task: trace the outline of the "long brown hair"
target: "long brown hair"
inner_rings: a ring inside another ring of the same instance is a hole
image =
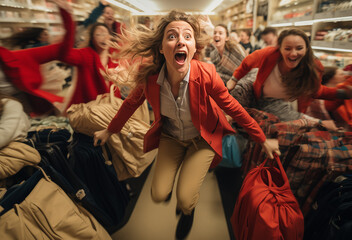
[[[315,94],[319,90],[320,84],[320,79],[318,71],[322,71],[318,67],[315,62],[315,58],[308,37],[303,30],[295,29],[289,29],[281,32],[278,39],[279,50],[281,47],[282,43],[285,38],[292,35],[301,37],[304,41],[307,49],[306,53],[296,68],[292,69],[282,82],[286,89],[286,93],[293,99],[295,99],[301,96],[309,96]]]
[[[232,40],[229,39],[225,41],[225,48],[227,51],[231,51],[235,50],[240,53],[241,53],[244,52],[239,49],[240,48],[239,44],[238,44]],[[221,23],[215,26],[217,27],[219,26],[225,29],[226,35],[228,38],[229,36],[229,32],[226,25]]]
[[[95,23],[90,27],[89,32],[89,38],[88,47],[90,47],[94,50],[96,51],[94,43],[94,34],[96,30],[99,26],[105,27],[108,31],[111,36],[113,34],[110,30],[108,26],[104,23],[96,22],[98,23]]]
[[[156,28],[152,30],[145,29],[142,31],[137,28],[134,28],[129,31],[123,31],[119,41],[122,41],[119,54],[117,56],[120,60],[120,66],[126,66],[126,60],[129,62],[130,66],[128,66],[128,81],[133,81],[134,85],[145,84],[149,76],[158,73],[165,62],[164,55],[160,53],[164,32],[169,23],[176,21],[185,21],[193,28],[196,45],[196,52],[193,58],[197,58],[206,44],[206,38],[202,33],[197,19],[193,16],[177,10],[173,10],[167,15],[161,18]]]
[[[326,85],[335,75],[338,69],[338,67],[330,66],[331,67],[326,67],[324,68],[324,72],[322,76],[322,82],[320,82],[324,85]]]

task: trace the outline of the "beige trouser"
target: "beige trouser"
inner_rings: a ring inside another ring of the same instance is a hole
[[[175,177],[179,168],[182,164],[180,171],[176,190],[177,204],[177,208],[181,210],[184,214],[189,215],[195,207],[198,201],[200,188],[207,173],[210,165],[215,155],[214,151],[204,139],[200,136],[190,140],[182,141],[162,133],[160,141],[158,153],[152,185],[152,199],[156,202],[161,202],[166,200],[173,188]]]

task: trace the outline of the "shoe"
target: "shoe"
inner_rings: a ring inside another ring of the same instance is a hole
[[[181,240],[179,239],[184,239],[189,233],[191,229],[193,223],[194,215],[194,210],[193,208],[191,215],[185,215],[182,213],[177,226],[176,233],[176,239]]]

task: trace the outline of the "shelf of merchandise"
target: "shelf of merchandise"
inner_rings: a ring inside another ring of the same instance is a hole
[[[333,29],[342,28],[347,30],[352,28],[352,2],[349,9],[348,7],[349,1],[346,0],[345,8],[347,5],[347,9],[343,9],[335,7],[329,7],[327,11],[322,12],[318,10],[322,4],[322,0],[316,0],[312,1],[304,0],[299,1],[295,0],[275,0],[273,1],[269,1],[268,26],[275,27],[281,29],[293,27],[297,27],[302,29],[311,35],[312,42],[311,40],[312,47],[315,53],[322,61],[324,65],[335,65],[341,67],[345,65],[352,64],[352,40],[338,41],[333,41],[315,40],[316,31],[323,30],[329,31]],[[338,2],[340,3],[344,1],[343,0]]]
[[[45,0],[0,0],[0,46],[1,44],[1,40],[26,27],[43,27],[48,29],[51,37],[53,42],[65,33],[61,26],[62,22],[58,9],[55,3]],[[99,4],[99,0],[69,0],[73,10],[74,21],[82,21],[88,17],[90,12]],[[112,6],[115,11],[115,18],[118,20],[128,21],[130,16],[129,12],[118,7]]]
[[[65,32],[61,27],[62,21],[57,8],[56,4],[45,0],[0,0],[0,40],[9,36],[15,32],[19,31],[25,27],[43,27],[48,29],[51,36],[55,39],[63,34]],[[88,16],[88,12],[97,5],[97,1],[82,1],[72,1],[78,4],[73,4],[74,15],[75,21]],[[86,5],[83,9],[79,8],[80,4],[79,3]],[[76,12],[78,8],[81,12]]]
[[[232,29],[238,30],[247,29],[253,30],[253,22],[254,18],[253,14],[254,8],[254,4],[252,10],[253,11],[247,12],[246,6],[247,4],[250,0],[242,0],[244,1],[237,0],[239,1],[234,1],[234,3],[232,6],[221,12],[220,11],[221,22],[227,25]],[[253,4],[257,1],[253,0]]]

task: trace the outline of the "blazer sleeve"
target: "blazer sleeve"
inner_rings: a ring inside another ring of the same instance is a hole
[[[332,112],[336,110],[337,110],[337,108],[344,104],[344,99],[338,99],[333,101],[331,100],[325,100],[324,103],[325,107],[327,111]]]
[[[146,98],[144,94],[144,90],[143,86],[137,86],[129,95],[123,102],[123,103],[117,113],[112,120],[108,126],[108,128],[109,132],[116,133],[120,132],[123,127],[128,120],[133,114],[139,106],[143,103]]]
[[[255,51],[243,59],[243,60],[239,67],[234,71],[233,76],[238,80],[239,80],[245,76],[252,68],[256,68],[260,67],[260,63],[262,58],[263,58],[263,52],[259,50]]]
[[[230,95],[228,91],[220,77],[216,71],[214,65],[211,65],[212,69],[211,70],[212,74],[211,85],[209,92],[209,95],[213,98],[220,108],[221,108],[236,121],[239,125],[243,127],[252,138],[256,142],[263,143],[266,139],[266,138],[262,130],[259,125],[248,113],[238,102],[237,100]]]

